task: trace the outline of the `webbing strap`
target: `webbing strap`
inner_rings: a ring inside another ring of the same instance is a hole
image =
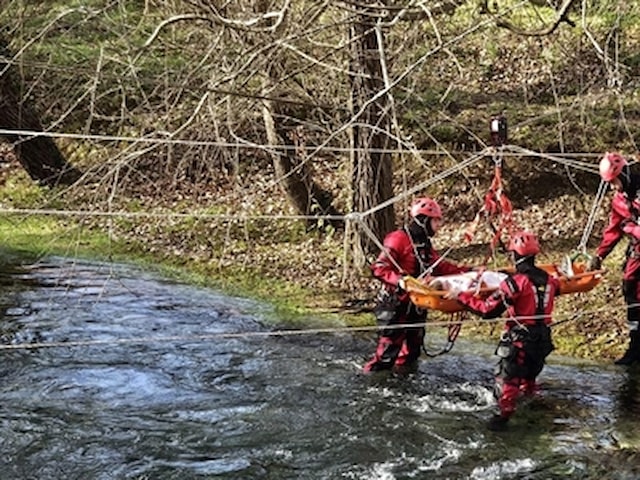
[[[465,233],[465,241],[470,242],[475,234],[480,220],[485,219],[491,226],[494,233],[490,243],[490,251],[484,262],[485,263],[493,256],[496,246],[500,243],[503,230],[510,234],[515,228],[513,217],[513,207],[511,202],[507,196],[503,191],[502,180],[502,161],[500,155],[494,156],[494,176],[490,186],[484,198],[484,203],[476,215],[472,223]],[[496,228],[491,222],[491,218],[498,218],[498,225]]]
[[[546,283],[544,286],[536,285],[534,284],[536,288],[537,299],[536,310],[536,323],[544,323],[545,311],[545,301],[546,293],[548,285]]]

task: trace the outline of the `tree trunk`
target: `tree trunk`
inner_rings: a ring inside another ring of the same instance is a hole
[[[379,53],[383,46],[379,44],[374,30],[375,20],[363,10],[359,14],[359,20],[353,23],[350,31],[353,48],[351,71],[351,89],[353,112],[359,112],[363,107],[364,111],[352,128],[352,208],[354,212],[366,212],[391,198],[393,194],[392,173],[392,159],[390,153],[383,151],[388,148],[390,123],[388,107],[388,96],[383,96],[369,104],[371,98],[385,87]],[[366,265],[367,257],[379,251],[379,245],[374,239],[380,240],[395,227],[394,211],[392,206],[388,206],[362,218],[348,227],[349,237],[346,242],[346,259],[358,272]]]
[[[51,187],[61,184],[67,185],[74,182],[80,178],[80,172],[68,163],[51,137],[30,137],[18,135],[3,134],[3,138],[14,144],[16,157],[32,179],[43,185]],[[0,37],[0,128],[8,130],[28,130],[38,132],[43,130],[42,125],[34,107],[30,104],[28,98],[23,97],[19,74],[15,70],[14,66],[9,64],[12,58],[8,50],[8,45],[5,39]]]
[[[314,227],[319,223],[314,217],[329,215],[335,216],[339,214],[332,205],[333,197],[330,192],[325,191],[314,181],[312,169],[306,157],[304,142],[304,132],[300,126],[278,124],[275,120],[276,116],[283,118],[298,118],[285,111],[278,112],[284,108],[282,105],[275,105],[269,100],[263,100],[263,119],[276,175],[289,201],[299,215],[309,216],[306,222],[309,227]],[[330,220],[326,222],[337,228],[342,227],[342,222],[338,220]],[[277,149],[277,145],[285,145],[287,149]]]
[[[264,83],[263,118],[268,144],[271,149],[275,173],[289,201],[299,215],[309,216],[338,215],[332,204],[333,198],[331,194],[323,189],[314,181],[312,169],[306,157],[304,145],[304,135],[300,125],[285,125],[278,123],[277,118],[298,118],[303,121],[301,116],[286,111],[286,104],[282,103],[277,104],[267,99],[273,94],[273,86],[277,85],[278,79],[276,74],[279,62],[274,60],[264,73],[265,77]],[[259,0],[256,5],[256,11],[263,15],[267,13],[271,4],[268,0]],[[317,226],[317,220],[309,217],[306,221],[309,227]],[[341,223],[332,219],[329,223],[338,228]],[[276,145],[283,145],[288,148],[278,150]]]

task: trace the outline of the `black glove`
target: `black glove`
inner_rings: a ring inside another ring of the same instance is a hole
[[[602,265],[602,259],[599,255],[595,255],[590,258],[590,259],[587,265],[587,270],[592,271],[596,270],[600,270]]]

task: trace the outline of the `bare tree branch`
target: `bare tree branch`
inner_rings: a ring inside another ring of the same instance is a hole
[[[284,4],[281,9],[266,12],[260,15],[244,20],[231,19],[226,16],[217,8],[208,1],[205,5],[197,1],[191,1],[190,3],[199,7],[208,9],[211,13],[210,19],[220,24],[231,28],[255,32],[272,32],[277,30],[282,24],[285,19],[290,7],[291,0],[285,0]],[[263,27],[258,26],[262,23],[267,25]]]
[[[188,21],[197,20],[204,21],[210,23],[211,19],[207,17],[201,15],[191,14],[180,15],[174,16],[163,21],[158,25],[154,31],[142,46],[142,49],[148,48],[155,40],[162,30],[166,27],[172,24],[183,21]]]
[[[351,8],[358,8],[365,17],[370,16],[376,19],[390,19],[381,25],[385,27],[391,26],[401,21],[418,21],[426,19],[435,14],[453,14],[457,8],[469,2],[471,0],[442,0],[437,2],[433,2],[430,6],[425,5],[425,0],[412,0],[405,4],[400,5],[378,4],[371,4],[353,0],[337,0],[336,4],[343,4]]]
[[[509,22],[500,19],[496,24],[498,27],[505,28],[521,36],[545,36],[549,35],[555,31],[561,23],[566,22],[572,27],[576,25],[572,20],[568,18],[568,11],[576,0],[564,0],[564,1],[557,13],[555,21],[548,27],[542,30],[534,31],[528,31],[520,29]]]

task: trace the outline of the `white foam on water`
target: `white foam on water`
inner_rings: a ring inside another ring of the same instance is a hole
[[[357,472],[349,472],[343,475],[343,478],[347,478],[355,480],[395,480],[398,475],[403,478],[416,478],[420,479],[425,478],[425,472],[438,472],[446,465],[451,463],[455,464],[461,457],[464,449],[453,446],[453,442],[447,442],[448,446],[445,450],[438,453],[441,455],[436,458],[419,458],[415,456],[409,456],[402,454],[399,459],[395,460],[375,463],[374,465]]]
[[[388,387],[368,387],[367,390],[367,394],[369,394],[389,399],[395,397],[401,397],[402,393],[398,391]]]
[[[471,480],[496,480],[504,478],[513,478],[514,475],[530,472],[536,467],[536,462],[528,457],[523,459],[513,460],[493,463],[487,466],[479,466],[473,469],[468,478]]]
[[[485,410],[495,404],[492,391],[480,385],[466,383],[451,387],[447,387],[436,392],[419,397],[415,405],[415,410],[420,413],[435,411],[472,412]]]

